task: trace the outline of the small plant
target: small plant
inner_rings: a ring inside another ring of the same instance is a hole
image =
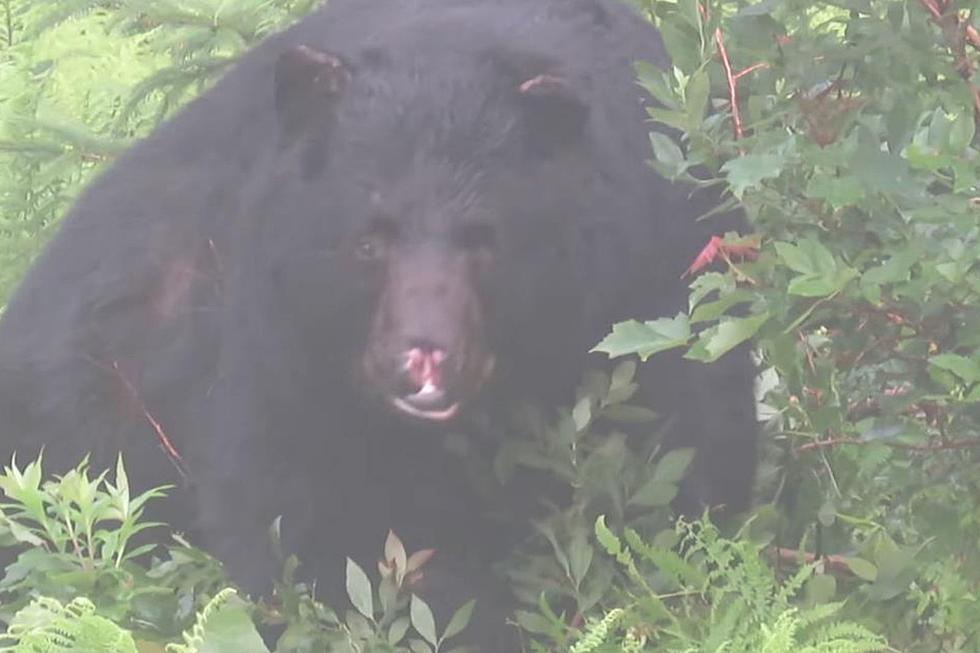
[[[0,642],[14,642],[8,646],[0,646],[0,652],[11,653],[137,653],[136,645],[130,633],[107,619],[95,614],[95,605],[81,596],[64,606],[55,599],[41,597],[18,612],[6,633],[0,637]]]
[[[606,552],[616,560],[631,581],[620,600],[620,607],[610,610],[603,618],[587,621],[572,651],[578,653],[610,650],[610,646],[626,651],[638,651],[649,645],[658,650],[739,653],[796,653],[800,652],[857,653],[891,650],[883,637],[854,622],[833,622],[829,621],[842,607],[843,603],[817,603],[813,599],[822,577],[816,573],[816,565],[805,565],[781,582],[760,556],[762,547],[745,535],[735,540],[723,538],[709,521],[677,522],[675,542],[670,546],[646,543],[634,530],[626,528],[622,537],[613,534],[600,516],[595,525],[596,536]]]
[[[348,558],[346,576],[347,593],[355,610],[346,612],[344,621],[338,625],[346,633],[353,650],[364,650],[366,644],[373,640],[380,641],[397,650],[404,650],[405,646],[413,653],[438,653],[447,641],[462,632],[469,622],[475,605],[472,600],[458,608],[440,634],[437,629],[433,614],[427,603],[411,591],[412,584],[423,572],[424,566],[435,552],[431,548],[408,555],[399,537],[393,532],[389,532],[384,546],[384,559],[379,562],[380,581],[375,592],[367,575],[357,563]],[[409,627],[413,628],[418,637],[409,637]],[[375,605],[374,596],[380,600]]]
[[[214,596],[197,615],[193,627],[183,635],[184,644],[168,644],[166,648],[167,653],[204,653],[217,650],[239,653],[269,653],[252,621],[249,606],[238,597],[234,589],[227,588]]]
[[[168,556],[158,556],[164,549],[152,541],[136,542],[134,538],[148,530],[162,526],[142,519],[147,502],[163,496],[166,488],[154,488],[135,497],[131,496],[128,478],[122,458],[117,461],[113,480],[105,471],[92,478],[86,459],[62,477],[45,478],[41,458],[20,468],[14,459],[0,476],[0,536],[8,545],[20,550],[14,562],[7,567],[0,588],[6,599],[3,609],[8,618],[39,595],[68,605],[75,597],[86,597],[104,617],[157,639],[179,631],[194,615],[194,610],[224,583],[219,563],[175,536],[175,543],[166,549]]]

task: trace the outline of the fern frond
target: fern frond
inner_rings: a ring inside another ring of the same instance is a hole
[[[204,607],[198,614],[191,629],[183,634],[184,644],[168,644],[166,649],[167,653],[198,653],[204,642],[209,619],[230,599],[238,594],[233,588],[226,588],[216,594]]]
[[[5,640],[15,642],[11,645],[0,648],[4,653],[76,653],[82,651],[86,653],[137,653],[136,645],[130,633],[107,619],[95,614],[95,606],[86,598],[78,597],[65,606],[55,599],[40,597],[16,614],[10,627],[4,636]]]

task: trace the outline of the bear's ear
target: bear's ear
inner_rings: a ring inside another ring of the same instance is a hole
[[[284,143],[290,143],[298,136],[313,128],[327,127],[334,116],[337,103],[344,93],[350,80],[349,69],[340,57],[301,45],[290,49],[280,55],[275,67],[275,103]]]
[[[531,153],[540,156],[552,156],[567,147],[580,142],[585,130],[589,115],[589,107],[576,93],[567,80],[557,75],[549,74],[538,74],[524,79],[516,88],[525,118],[525,140]]]

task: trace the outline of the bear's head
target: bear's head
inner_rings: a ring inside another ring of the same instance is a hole
[[[293,322],[299,344],[320,367],[337,370],[400,413],[433,423],[455,419],[493,380],[529,391],[567,358],[581,311],[581,227],[594,207],[599,178],[589,151],[589,107],[558,63],[539,56],[473,46],[448,62],[443,52],[416,44],[409,50],[369,48],[347,57],[302,45],[282,53],[276,65],[275,99],[282,146],[264,180],[259,210],[268,223],[261,252],[275,251],[282,315]],[[588,343],[576,339],[574,352],[583,353]]]

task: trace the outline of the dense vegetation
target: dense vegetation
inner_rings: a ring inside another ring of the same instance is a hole
[[[980,470],[976,461],[980,447],[980,208],[976,132],[980,101],[975,3],[944,0],[738,1],[638,1],[661,28],[676,67],[666,75],[640,64],[638,78],[664,105],[651,118],[681,130],[682,142],[652,136],[651,163],[664,175],[698,185],[723,184],[748,211],[757,233],[713,239],[691,269],[690,313],[616,325],[598,349],[625,359],[613,375],[591,375],[565,412],[514,421],[529,436],[523,445],[503,450],[488,472],[504,478],[516,464],[544,468],[574,489],[573,500],[540,525],[540,540],[515,553],[507,572],[527,605],[515,618],[533,649],[590,651],[980,651]],[[159,651],[166,641],[174,651],[266,651],[249,621],[288,624],[276,651],[447,649],[467,618],[467,605],[450,624],[433,624],[426,606],[399,589],[425,557],[405,552],[395,534],[379,544],[380,582],[352,564],[347,571],[351,606],[322,606],[291,575],[296,561],[287,560],[276,600],[252,604],[225,590],[218,564],[179,539],[168,549],[128,549],[145,500],[130,497],[124,472],[93,479],[86,471],[43,485],[40,468],[22,463],[2,479],[6,541],[31,545],[1,583],[10,651]],[[0,293],[6,296],[71,200],[97,169],[208,83],[248,44],[309,9],[313,2],[278,0],[123,0],[115,2],[0,0]],[[628,452],[624,437],[594,427],[599,414],[614,420],[648,419],[643,409],[629,405],[635,360],[681,346],[696,360],[712,360],[751,336],[758,343],[760,412],[767,425],[756,512],[742,527],[723,536],[706,524],[673,524],[667,508],[690,457],[682,451],[646,465],[654,451]]]

